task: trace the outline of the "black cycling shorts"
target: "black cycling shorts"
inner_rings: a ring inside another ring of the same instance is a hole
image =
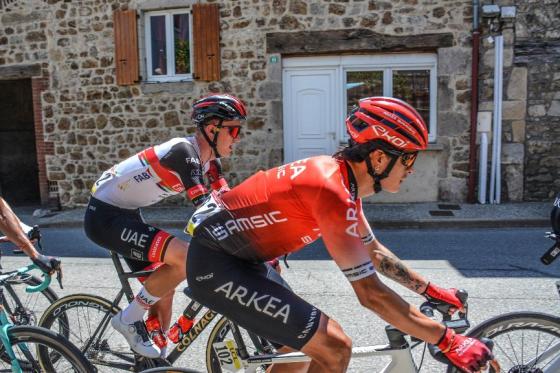
[[[271,341],[300,350],[311,338],[318,328],[321,311],[292,292],[288,285],[272,267],[262,263],[249,262],[220,251],[206,247],[196,237],[191,240],[187,257],[187,279],[193,298],[202,304],[234,321],[241,326]]]
[[[122,255],[132,271],[140,271],[154,263],[163,261],[168,246],[174,236],[144,222],[139,209],[133,210],[119,208],[101,201],[91,196],[84,220],[84,227],[87,237],[98,245]]]

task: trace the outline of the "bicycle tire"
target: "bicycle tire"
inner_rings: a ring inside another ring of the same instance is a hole
[[[478,338],[488,338],[493,340],[495,344],[494,349],[494,354],[502,366],[502,371],[539,372],[540,364],[547,364],[551,359],[547,359],[539,362],[537,366],[531,366],[536,370],[521,370],[527,368],[532,368],[523,365],[526,356],[529,359],[533,358],[539,354],[539,348],[537,347],[535,356],[525,354],[525,339],[530,331],[531,333],[529,341],[535,341],[533,333],[538,333],[537,344],[542,345],[541,353],[547,345],[552,346],[556,343],[560,343],[560,318],[552,315],[536,312],[523,311],[504,314],[492,318],[481,323],[467,333],[468,336]],[[508,344],[511,348],[521,347],[521,351],[514,351],[510,354],[505,351]],[[459,373],[458,369],[452,366],[448,366],[447,373]],[[560,358],[560,351],[553,358]],[[535,343],[530,342],[530,347],[534,347]],[[543,333],[543,339],[541,339],[540,333]],[[494,373],[494,369],[490,369],[490,372]],[[521,361],[517,360],[521,356]],[[521,335],[521,341],[518,339]]]
[[[216,323],[210,333],[207,341],[205,357],[206,357],[206,366],[208,373],[222,373],[222,371],[218,356],[216,354],[213,347],[214,343],[223,342],[229,334],[231,336],[230,339],[234,339],[229,320],[222,316]],[[242,328],[240,328],[242,335],[243,342],[250,356],[255,356],[262,353],[255,345],[253,340],[249,337],[249,333]],[[271,348],[273,348],[269,342],[259,337],[257,337],[262,343],[270,345]],[[264,364],[262,366],[262,371],[265,372],[268,365]]]
[[[43,280],[29,274],[23,273],[8,280],[3,284],[4,292],[4,299],[3,306],[11,321],[16,325],[37,325],[37,318],[48,306],[55,302],[58,298],[57,294],[49,287],[46,288],[40,292],[28,293],[24,290],[29,286],[36,286],[42,283]]]
[[[83,373],[90,373],[95,371],[95,369],[77,347],[73,345],[66,339],[56,332],[35,326],[25,326],[21,325],[11,327],[8,332],[11,344],[18,360],[24,372],[36,371],[54,373],[69,371]],[[50,359],[45,357],[54,354],[59,355],[57,361],[53,363]],[[7,356],[3,346],[0,349],[2,355]],[[28,353],[24,354],[22,346],[26,347]],[[35,349],[32,344],[36,344]],[[8,367],[12,366],[8,362]],[[33,362],[29,361],[33,358]]]
[[[170,373],[201,373],[201,372],[194,370],[185,368],[173,367],[160,367],[156,368],[153,368],[139,372],[140,373],[161,373],[165,372]]]
[[[119,368],[119,364],[127,363],[129,367],[135,365],[135,357],[125,339],[109,325],[110,318],[121,309],[112,306],[112,302],[99,296],[86,294],[72,294],[59,299],[46,309],[39,321],[39,326],[54,330],[63,329],[68,336],[68,340],[79,348],[93,365],[97,366],[98,372],[111,371],[124,368]]]

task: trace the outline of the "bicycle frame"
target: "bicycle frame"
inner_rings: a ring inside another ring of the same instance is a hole
[[[168,355],[166,359],[169,363],[174,364],[180,357],[218,315],[215,311],[208,309],[202,316],[183,337],[175,347]],[[125,297],[129,303],[134,299],[134,293],[128,281],[131,278],[145,277],[150,275],[153,271],[126,272],[117,253],[111,252],[111,257],[121,284],[121,288],[111,303],[113,308],[117,308],[123,297]],[[119,353],[118,357],[130,363],[130,364],[123,363],[121,364],[112,362],[104,364],[104,361],[96,361],[96,364],[109,366],[120,369],[128,370],[135,361],[126,356],[121,356]],[[101,331],[105,330],[109,325],[111,315],[109,311],[107,314],[94,332],[94,336],[102,336]],[[91,339],[84,348],[85,351],[93,344],[99,342],[98,337]]]
[[[32,264],[11,272],[0,275],[0,340],[6,353],[10,359],[12,367],[12,372],[17,373],[22,373],[22,369],[16,356],[10,341],[9,330],[13,325],[9,320],[2,305],[4,302],[3,287],[5,281],[12,277],[29,272],[30,271],[38,268],[36,265]],[[35,292],[40,292],[50,285],[51,277],[46,274],[44,282],[37,286],[26,288],[26,292],[30,293]],[[26,345],[19,346],[24,354],[27,355],[30,353]]]
[[[405,372],[410,373],[414,373],[418,372],[417,368],[413,360],[409,346],[399,349],[390,348],[390,345],[378,345],[374,346],[356,347],[352,349],[352,359],[359,358],[385,356],[390,356],[391,360],[379,373],[400,373]],[[256,373],[257,369],[263,364],[281,364],[303,362],[308,362],[312,359],[300,352],[291,352],[293,353],[261,355],[242,360],[238,359],[236,363],[233,359],[230,370],[232,372],[238,372],[237,366],[242,367],[246,373]],[[222,365],[223,368],[228,369],[226,366]]]
[[[267,353],[254,356],[248,356],[245,344],[237,325],[229,321],[234,340],[225,340],[213,344],[214,351],[223,370],[235,373],[241,372],[254,373],[264,364],[281,364],[303,362],[308,362],[312,359],[301,352],[275,354]],[[412,346],[406,338],[407,334],[390,325],[386,325],[385,330],[389,344],[377,345],[352,348],[351,359],[358,358],[389,356],[392,360],[379,372],[384,373],[416,373],[420,370],[415,363],[411,351],[417,344],[423,342],[418,339],[411,337]],[[458,333],[462,333],[469,328],[470,324],[465,313],[462,317],[452,320],[447,314],[443,314],[443,323]],[[420,308],[421,312],[433,319],[435,306],[426,301]],[[427,348],[432,356],[440,350]],[[255,342],[254,338],[260,338],[249,331],[249,337]]]

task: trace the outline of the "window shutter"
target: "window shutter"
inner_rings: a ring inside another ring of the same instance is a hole
[[[113,18],[115,46],[115,53],[116,75],[118,85],[131,85],[139,80],[139,65],[137,35],[137,22],[135,10],[118,10],[113,13]]]
[[[220,40],[219,8],[217,4],[202,4],[198,3],[193,5],[193,24],[194,58],[194,78],[206,81],[215,81],[220,80],[220,74],[221,70],[220,61],[221,57],[219,44]]]

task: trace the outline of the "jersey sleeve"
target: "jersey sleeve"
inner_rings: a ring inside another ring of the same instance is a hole
[[[189,144],[185,142],[181,142],[172,146],[168,152],[160,158],[160,164],[164,167],[178,175],[185,189],[188,198],[192,201],[195,206],[199,206],[206,198],[208,192],[203,182],[202,167],[200,159],[194,148]]]
[[[220,159],[214,159],[209,162],[209,167],[206,173],[209,182],[212,190],[221,191],[226,191],[230,189],[223,175],[221,163]]]
[[[329,180],[326,186],[322,188],[314,205],[313,213],[328,251],[332,258],[350,281],[356,281],[373,274],[375,270],[370,257],[362,241],[361,232],[363,228],[361,223],[362,213],[360,200],[354,201],[347,190],[343,187],[340,181]]]

